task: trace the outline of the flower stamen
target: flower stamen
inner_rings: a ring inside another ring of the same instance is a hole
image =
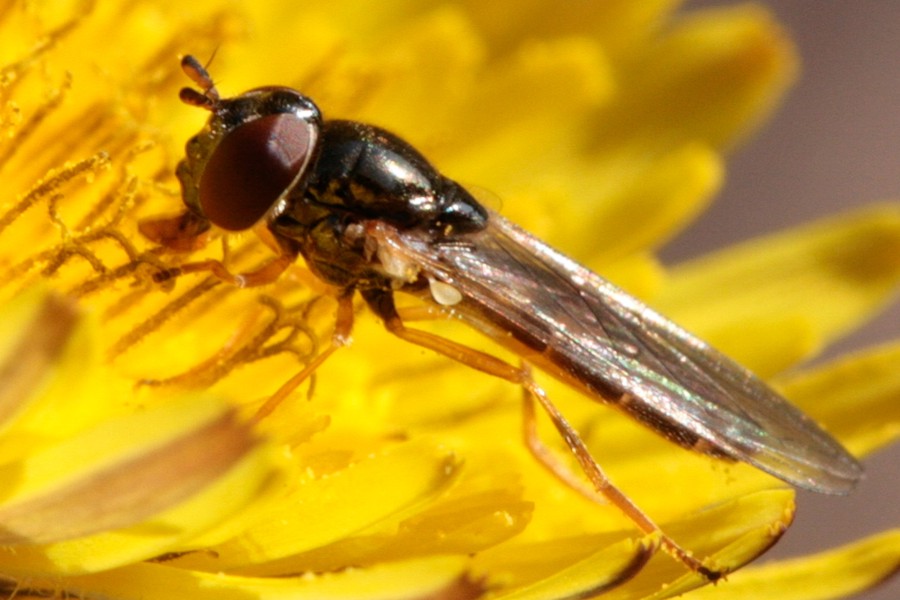
[[[10,226],[14,221],[43,198],[58,190],[61,186],[72,181],[81,176],[88,180],[110,165],[110,157],[108,153],[101,151],[92,156],[74,163],[68,163],[57,169],[51,169],[47,176],[39,181],[25,195],[0,217],[0,233]]]
[[[142,380],[138,384],[147,386],[186,385],[193,387],[209,387],[228,375],[237,367],[285,353],[295,356],[305,366],[318,351],[318,338],[306,322],[307,308],[315,299],[289,310],[274,298],[262,295],[258,300],[261,306],[250,312],[239,327],[235,329],[230,338],[210,357],[184,372],[167,378]],[[271,309],[272,316],[261,328],[256,328],[263,308]],[[303,350],[295,343],[301,335],[307,339],[309,350]],[[275,337],[280,335],[284,337],[270,344]]]
[[[31,135],[36,132],[48,116],[58,108],[71,88],[72,80],[71,74],[66,74],[62,83],[57,87],[51,90],[42,104],[37,107],[28,120],[16,127],[12,126],[13,134],[6,140],[6,148],[0,155],[0,169],[5,166]]]
[[[113,344],[108,352],[108,358],[113,359],[122,354],[138,342],[160,327],[192,303],[220,284],[222,282],[214,277],[208,277],[169,302],[161,309],[136,325]],[[121,303],[111,314],[118,314],[123,312],[137,301],[138,297],[142,297],[146,294],[146,290],[139,290],[133,295],[129,296],[127,301]],[[219,291],[223,294],[229,294],[236,290],[225,287]]]

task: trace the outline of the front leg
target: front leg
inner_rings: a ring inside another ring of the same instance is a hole
[[[208,220],[195,214],[191,211],[186,211],[178,215],[152,217],[140,220],[138,224],[138,231],[149,240],[177,253],[186,253],[199,250],[206,246],[212,237],[211,225]]]
[[[207,219],[188,210],[176,216],[153,217],[141,220],[138,225],[139,232],[150,240],[176,253],[190,253],[204,248],[213,237],[212,227]],[[251,271],[234,274],[221,261],[213,259],[186,263],[180,266],[165,269],[154,274],[153,279],[155,283],[167,283],[179,276],[190,273],[207,272],[224,282],[239,287],[256,287],[275,282],[296,260],[298,253],[279,247],[278,256]]]
[[[241,288],[256,287],[275,282],[296,260],[296,254],[284,253],[265,263],[255,270],[236,274],[231,272],[221,261],[213,259],[187,263],[177,267],[169,268],[154,274],[153,279],[155,283],[165,283],[179,276],[191,273],[207,272],[224,282]]]

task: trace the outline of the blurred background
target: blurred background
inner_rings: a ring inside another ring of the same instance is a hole
[[[792,35],[803,61],[800,78],[773,119],[731,158],[725,187],[712,209],[664,250],[663,258],[670,263],[688,259],[744,239],[838,213],[878,200],[900,200],[900,3],[882,0],[759,0],[773,11]],[[796,523],[763,561],[822,550],[892,527],[900,527],[900,444],[892,448],[866,460],[867,478],[854,495],[842,498],[799,493]],[[827,357],[881,342],[900,339],[900,297],[887,312],[828,352]],[[860,597],[866,600],[895,600],[900,598],[900,576]],[[722,0],[688,0],[684,10],[735,3]]]

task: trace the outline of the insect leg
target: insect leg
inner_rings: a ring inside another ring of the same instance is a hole
[[[210,260],[188,263],[161,271],[155,274],[153,278],[156,283],[163,283],[179,276],[191,273],[208,272],[224,282],[240,287],[255,287],[268,284],[277,280],[281,274],[295,262],[296,256],[289,254],[282,254],[265,263],[256,270],[237,274],[232,273],[221,261],[212,259]]]
[[[363,297],[369,305],[383,320],[388,331],[406,341],[434,351],[469,367],[522,386],[527,398],[525,411],[526,419],[534,417],[533,401],[537,400],[548,415],[597,493],[621,510],[642,532],[659,536],[661,546],[669,554],[710,581],[717,581],[724,573],[707,568],[701,561],[693,557],[672,539],[611,482],[594,459],[576,431],[558,410],[543,390],[533,381],[527,368],[519,368],[489,354],[424,331],[406,328],[395,307],[392,292],[381,290],[361,290]],[[544,446],[538,442],[536,456],[539,461],[567,484],[573,475],[560,473],[566,470],[554,459],[545,462],[546,456],[551,456]],[[526,437],[537,438],[536,432],[532,433],[534,422],[525,425]]]
[[[211,228],[210,222],[188,210],[178,215],[168,216],[152,217],[140,220],[138,224],[139,232],[149,240],[176,252],[189,252],[201,249],[207,244],[210,238]]]
[[[446,313],[440,309],[430,305],[416,305],[418,306],[398,307],[397,310],[398,314],[404,323],[415,321],[426,321],[442,319],[447,319]]]
[[[535,412],[534,396],[527,386],[523,384],[522,388],[523,394],[522,400],[523,416],[523,436],[526,446],[534,458],[562,483],[580,494],[592,502],[598,502],[603,501],[603,496],[598,495],[594,488],[588,487],[567,468],[541,440],[537,431],[537,420]],[[530,377],[530,369],[527,364],[523,364],[522,370]]]
[[[598,493],[618,508],[643,532],[660,536],[660,544],[665,551],[694,571],[699,573],[710,581],[716,581],[723,577],[725,573],[706,567],[703,562],[695,558],[662,531],[643,511],[609,480],[595,460],[578,434],[550,400],[546,393],[529,378],[521,383],[532,400],[538,401],[575,457],[581,469]],[[551,465],[544,463],[549,468],[554,469]],[[530,412],[534,415],[533,407]]]
[[[306,367],[282,385],[257,411],[252,420],[255,424],[273,412],[289,395],[321,366],[335,351],[349,343],[354,320],[353,303],[353,287],[342,291],[338,298],[338,304],[335,321],[335,326],[329,346],[313,358]]]

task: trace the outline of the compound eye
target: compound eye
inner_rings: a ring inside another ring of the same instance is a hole
[[[270,210],[308,162],[315,143],[315,130],[311,124],[290,113],[283,113],[261,117],[238,127],[224,136],[205,165],[199,184],[199,203],[204,215],[214,224],[226,230],[238,231],[250,228]]]

